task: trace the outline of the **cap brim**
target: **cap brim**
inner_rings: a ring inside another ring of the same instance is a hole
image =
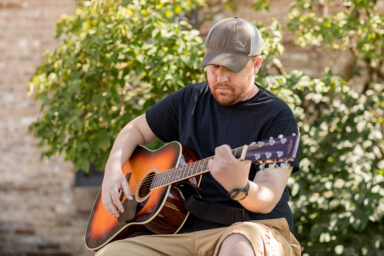
[[[204,67],[210,65],[218,65],[223,66],[228,69],[236,73],[240,72],[243,68],[248,62],[250,58],[250,56],[245,55],[241,54],[231,53],[219,51],[211,50],[207,50],[204,56],[203,61],[201,66]]]

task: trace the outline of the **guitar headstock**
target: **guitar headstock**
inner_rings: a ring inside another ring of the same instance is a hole
[[[255,163],[262,164],[266,164],[285,163],[295,160],[296,154],[298,149],[300,136],[295,134],[285,137],[280,135],[276,138],[271,138],[268,140],[260,141],[253,145],[248,146],[244,156],[244,159],[250,160]]]

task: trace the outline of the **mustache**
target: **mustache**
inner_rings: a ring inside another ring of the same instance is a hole
[[[232,89],[232,87],[226,83],[215,83],[213,86],[216,88],[223,88]]]

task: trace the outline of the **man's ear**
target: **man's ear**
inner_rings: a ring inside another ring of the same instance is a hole
[[[254,66],[255,74],[257,74],[261,66],[263,60],[261,56],[259,54],[258,57],[257,55],[255,59]]]

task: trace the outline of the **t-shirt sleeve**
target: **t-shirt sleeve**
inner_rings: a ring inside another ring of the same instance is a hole
[[[185,93],[185,88],[183,88],[169,95],[151,107],[146,111],[146,119],[150,127],[156,136],[162,141],[167,142],[178,140],[179,136],[179,131],[178,127],[179,121],[179,107],[182,101],[183,97]]]
[[[280,135],[287,136],[291,136],[293,133],[298,134],[298,128],[293,114],[289,107],[288,106],[282,110],[276,117],[273,121],[270,126],[265,128],[262,134],[262,138],[263,140],[267,140],[271,137],[276,138]],[[296,155],[296,157],[294,161],[289,162],[293,167],[293,171],[291,172],[295,172],[299,170],[300,155],[299,148],[298,149]]]

